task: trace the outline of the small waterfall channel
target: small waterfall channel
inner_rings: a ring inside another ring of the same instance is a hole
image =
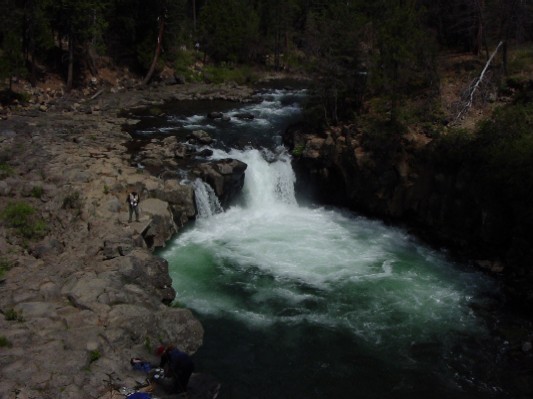
[[[197,178],[193,183],[195,194],[196,207],[197,207],[198,218],[207,218],[211,217],[216,214],[224,211],[212,187],[201,179]]]
[[[194,224],[180,235],[159,254],[168,260],[178,303],[193,310],[205,328],[204,344],[194,357],[198,371],[210,373],[223,383],[220,398],[469,398],[512,398],[512,389],[503,376],[501,356],[506,344],[493,335],[491,327],[498,319],[486,309],[493,309],[500,295],[497,283],[480,272],[449,260],[446,255],[423,245],[404,231],[339,209],[299,204],[294,193],[295,176],[291,166],[291,157],[279,143],[280,130],[299,115],[299,100],[305,93],[279,90],[263,93],[262,101],[236,109],[228,108],[226,113],[251,112],[256,119],[243,121],[235,119],[224,127],[215,125],[200,113],[186,116],[170,113],[165,122],[154,128],[145,127],[144,133],[203,128],[216,137],[219,145],[213,148],[213,159],[232,157],[248,164],[241,200],[224,211],[208,185],[198,180],[194,182],[199,216]]]

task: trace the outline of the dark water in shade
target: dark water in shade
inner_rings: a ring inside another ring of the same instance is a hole
[[[500,295],[496,283],[483,274],[448,260],[445,255],[422,245],[405,232],[338,209],[298,205],[294,191],[295,178],[288,154],[278,146],[280,131],[299,116],[299,99],[304,93],[290,93],[278,90],[263,95],[267,99],[244,107],[257,117],[251,121],[231,120],[225,126],[215,124],[201,113],[182,115],[183,109],[168,110],[165,119],[150,128],[145,126],[140,134],[163,134],[166,126],[176,134],[187,134],[187,130],[202,128],[218,139],[213,158],[233,157],[248,163],[242,199],[224,212],[206,212],[189,228],[178,236],[160,255],[168,260],[178,303],[193,310],[205,328],[204,344],[194,356],[198,371],[211,373],[223,383],[222,398],[513,398],[513,388],[502,376],[502,341],[490,332],[496,317],[486,310],[493,307]],[[209,191],[197,197],[209,208]],[[223,111],[230,114],[244,111],[229,106]],[[242,142],[267,147],[260,150],[244,146]]]

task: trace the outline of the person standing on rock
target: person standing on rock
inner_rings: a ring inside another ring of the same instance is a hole
[[[132,193],[129,193],[126,201],[128,203],[129,211],[129,218],[128,222],[132,222],[132,218],[134,212],[135,213],[136,221],[137,222],[139,222],[139,201],[140,201],[138,193],[134,192],[130,192]]]
[[[162,346],[157,349],[157,354],[161,357],[160,366],[164,371],[165,378],[156,381],[168,394],[173,394],[186,392],[189,380],[191,375],[194,370],[194,364],[189,355],[181,351],[172,345],[167,346]]]

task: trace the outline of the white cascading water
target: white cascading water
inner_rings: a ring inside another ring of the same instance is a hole
[[[211,186],[199,178],[194,180],[193,185],[195,196],[195,201],[197,209],[197,218],[207,218],[212,216],[223,211],[222,207],[220,203],[216,194]]]

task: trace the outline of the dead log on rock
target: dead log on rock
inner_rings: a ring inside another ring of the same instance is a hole
[[[484,67],[479,77],[472,82],[467,91],[466,101],[465,105],[461,109],[461,110],[457,115],[452,123],[452,125],[456,124],[468,111],[473,104],[475,95],[480,86],[493,59],[504,42],[500,41],[498,45],[489,58]]]

